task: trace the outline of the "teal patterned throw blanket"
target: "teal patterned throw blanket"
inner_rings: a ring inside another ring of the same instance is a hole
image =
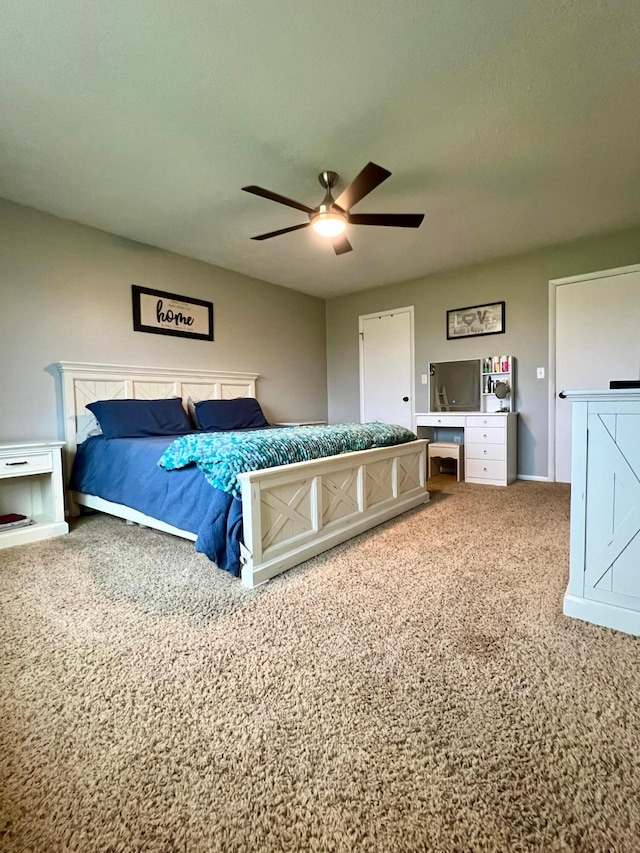
[[[186,434],[175,439],[160,458],[158,465],[168,471],[195,464],[202,470],[207,480],[213,487],[231,494],[237,498],[241,498],[241,487],[237,477],[238,473],[267,468],[355,451],[405,443],[416,439],[416,435],[404,426],[375,422],[362,424],[350,423],[325,426],[295,427],[209,433]]]

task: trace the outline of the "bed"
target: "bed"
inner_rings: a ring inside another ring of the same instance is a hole
[[[429,500],[425,482],[427,441],[416,440],[405,443],[287,464],[238,474],[242,492],[241,500],[225,498],[217,523],[225,527],[226,535],[236,540],[241,564],[240,578],[245,586],[254,587],[284,571],[344,541]],[[94,441],[97,421],[86,406],[99,400],[134,399],[147,400],[180,397],[186,410],[188,400],[228,400],[241,397],[256,397],[257,374],[248,373],[60,362],[59,369],[65,445],[64,452],[65,477],[68,481],[78,449],[86,440]],[[169,524],[153,506],[149,512],[88,492],[69,490],[67,496],[70,515],[77,515],[83,506],[195,541],[197,549],[206,551],[201,541],[204,532],[192,529],[198,524]],[[196,469],[188,468],[180,472],[179,502],[196,504],[195,492],[201,497],[217,492]],[[215,561],[224,569],[225,554],[221,552]]]

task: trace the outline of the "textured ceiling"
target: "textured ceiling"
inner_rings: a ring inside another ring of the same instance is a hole
[[[635,0],[350,0],[194,0],[184,3],[166,0],[19,0],[0,8],[0,197],[308,293],[330,296],[630,225],[640,222],[640,4]],[[350,226],[353,253],[339,256],[308,228],[260,243],[250,236],[305,221],[305,214],[242,192],[242,185],[257,184],[315,207],[323,198],[316,174],[325,169],[337,170],[345,184],[370,160],[390,169],[393,176],[358,205],[357,212],[425,212],[420,230]]]

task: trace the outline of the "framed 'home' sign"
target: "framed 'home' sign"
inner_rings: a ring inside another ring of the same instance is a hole
[[[214,340],[213,325],[213,303],[153,289],[132,285],[133,328],[137,331],[210,341]]]

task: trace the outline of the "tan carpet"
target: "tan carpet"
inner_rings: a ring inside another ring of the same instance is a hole
[[[562,616],[562,600],[568,573],[569,488],[561,485],[518,482],[507,489],[471,486],[442,475],[432,482],[433,502],[339,547],[257,591],[246,591],[216,570],[188,543],[100,516],[89,518],[59,540],[0,551],[2,851],[373,851],[593,851],[631,853],[640,849],[640,640]]]

